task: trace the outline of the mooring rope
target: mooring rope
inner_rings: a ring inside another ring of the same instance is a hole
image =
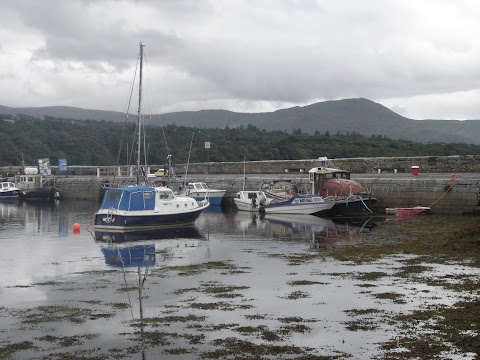
[[[449,186],[440,197],[433,202],[429,207],[433,206],[436,203],[446,195],[452,188],[458,179],[459,179],[463,176],[460,174],[455,174],[451,176],[451,180],[452,182]]]
[[[360,195],[359,194],[360,199],[367,210],[371,213],[373,213],[373,211],[367,206],[363,200],[362,196]]]

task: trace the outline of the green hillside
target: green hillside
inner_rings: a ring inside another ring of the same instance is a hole
[[[148,150],[148,164],[160,165],[164,163],[167,155],[171,152],[175,163],[186,163],[189,157],[190,143],[193,137],[192,149],[190,156],[190,162],[214,162],[243,161],[245,155],[247,161],[262,160],[309,159],[325,156],[332,158],[395,156],[428,156],[473,155],[480,154],[480,145],[472,145],[461,143],[422,143],[403,140],[396,140],[380,135],[365,136],[355,132],[333,134],[328,131],[310,134],[298,129],[291,131],[268,131],[252,125],[223,128],[186,127],[171,124],[164,126],[147,125],[145,133]],[[135,124],[130,122],[125,124],[103,121],[62,119],[50,117],[39,119],[23,115],[0,115],[0,166],[21,165],[23,159],[27,165],[34,165],[39,158],[50,158],[53,164],[60,158],[67,158],[69,165],[110,165],[121,164],[132,164],[137,156],[131,152],[136,148],[134,142]],[[204,145],[207,141],[211,143],[211,149],[207,152]]]
[[[401,139],[419,142],[435,142],[480,144],[480,121],[476,120],[459,121],[455,120],[414,120],[403,117],[387,108],[364,98],[321,102],[301,107],[297,107],[262,113],[239,113],[223,110],[209,110],[178,112],[151,116],[150,124],[159,125],[173,124],[180,126],[206,128],[220,128],[253,125],[258,128],[273,131],[277,130],[290,132],[299,129],[303,132],[312,134],[328,132],[332,134],[341,133],[345,134],[353,132],[367,136],[376,135],[386,136],[393,139]],[[24,114],[36,117],[46,116],[69,119],[84,120],[101,120],[117,122],[123,122],[126,116],[119,112],[104,111],[65,107],[15,108],[0,106],[0,114]]]

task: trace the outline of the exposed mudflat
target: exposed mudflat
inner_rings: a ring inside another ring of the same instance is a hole
[[[8,207],[9,214],[0,225],[1,266],[0,285],[0,359],[402,359],[477,359],[480,353],[480,230],[478,217],[450,217],[430,215],[407,219],[375,217],[367,221],[336,223],[325,219],[282,223],[245,214],[218,211],[202,214],[195,231],[186,237],[158,235],[159,240],[142,240],[116,244],[96,241],[89,225],[91,218],[89,204],[83,208],[64,209],[46,208],[43,212]],[[61,230],[62,217],[83,223],[80,236]],[[35,219],[32,226],[25,218]]]

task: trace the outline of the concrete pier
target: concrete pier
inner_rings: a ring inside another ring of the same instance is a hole
[[[461,175],[443,174],[425,174],[417,176],[412,176],[408,174],[378,173],[374,174],[352,174],[352,179],[358,181],[378,199],[373,210],[382,214],[385,207],[431,206],[431,212],[441,214],[471,214],[480,212],[480,174],[465,174]],[[210,187],[227,189],[225,203],[230,204],[237,191],[242,190],[244,177],[234,176],[195,175],[191,180],[206,182]],[[262,183],[282,179],[295,181],[299,187],[309,187],[308,174],[280,174],[275,176],[269,175],[260,176],[246,174],[245,189],[259,189]]]
[[[385,207],[421,206],[431,206],[431,213],[448,214],[471,214],[480,212],[480,174],[420,174],[416,176],[403,173],[375,173],[373,174],[352,174],[352,179],[358,181],[374,195],[378,200],[373,210],[382,214]],[[89,177],[73,176],[71,177],[57,177],[56,186],[64,198],[75,199],[88,199],[98,201],[101,194],[101,185],[107,180],[112,181],[112,177]],[[187,176],[187,181],[201,181],[206,183],[212,188],[227,189],[223,205],[233,206],[233,198],[237,191],[242,190],[244,181],[243,175],[233,174],[193,174]],[[250,190],[260,189],[262,183],[277,180],[292,180],[302,187],[309,186],[308,174],[302,173],[283,173],[281,174],[246,174],[245,181],[245,189]],[[183,183],[184,177],[178,175],[178,182]]]
[[[227,189],[224,202],[227,206],[231,205],[236,192],[243,189],[244,170],[246,174],[245,190],[258,190],[264,182],[283,179],[296,181],[299,185],[308,186],[308,170],[314,167],[327,166],[339,168],[350,171],[353,179],[358,181],[378,199],[374,210],[382,212],[385,207],[431,206],[433,213],[453,214],[480,213],[480,155],[466,155],[464,156],[442,156],[392,157],[331,159],[278,160],[266,161],[191,163],[188,167],[187,181],[203,181],[213,188]],[[55,184],[64,198],[75,199],[88,199],[98,201],[103,192],[101,185],[107,181],[113,182],[114,176],[122,176],[133,180],[133,166],[68,166],[68,175],[55,175]],[[179,182],[183,183],[187,165],[177,164],[174,169]],[[2,173],[19,173],[20,167],[3,167]],[[146,170],[152,174],[161,166],[153,165]],[[58,167],[52,166],[52,174],[58,174]]]

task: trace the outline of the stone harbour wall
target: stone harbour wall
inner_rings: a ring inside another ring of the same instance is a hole
[[[305,173],[313,167],[324,166],[329,166],[343,169],[355,173],[371,173],[386,172],[409,173],[412,166],[418,166],[420,172],[427,173],[474,172],[480,172],[480,155],[467,155],[463,156],[430,156],[408,157],[385,157],[363,158],[316,159],[294,160],[254,161],[243,162],[199,163],[188,164],[188,174],[200,174],[204,173],[215,174],[242,174],[245,166],[245,173],[254,174]],[[176,171],[185,171],[185,164],[177,164]]]
[[[358,177],[355,179],[372,192],[378,201],[375,208],[396,207],[431,206],[431,213],[454,214],[472,214],[480,212],[480,179],[470,178],[457,178],[453,177],[439,178],[430,178],[427,176],[419,178],[415,177],[410,178],[380,177],[376,178]]]
[[[260,189],[262,183],[280,179],[293,180],[304,187],[308,186],[308,170],[314,167],[325,165],[344,169],[350,171],[353,179],[358,181],[378,199],[375,209],[379,213],[386,207],[432,206],[432,213],[460,214],[480,212],[480,155],[469,156],[368,158],[340,159],[327,160],[321,159],[266,161],[236,162],[189,164],[187,181],[204,181],[212,188],[227,189],[224,205],[232,206],[235,193],[243,188],[245,171],[245,189],[250,190]],[[106,167],[70,166],[68,175],[55,176],[55,185],[65,199],[83,199],[99,201],[103,194],[102,183],[113,180],[113,174],[124,173],[115,167]],[[178,164],[175,168],[179,181],[183,182],[186,165]],[[419,166],[419,176],[412,176],[411,166]],[[158,168],[154,165],[150,167],[151,174]],[[453,186],[447,193],[446,191],[453,182]],[[52,166],[53,173],[57,170]]]
[[[480,178],[473,175],[469,176],[444,174],[436,176],[423,175],[419,176],[412,176],[408,174],[387,174],[362,175],[356,174],[351,177],[360,183],[378,199],[372,210],[383,215],[385,207],[431,206],[431,212],[441,214],[474,214],[480,212]],[[233,207],[233,199],[237,191],[243,190],[243,176],[217,176],[204,174],[189,177],[191,181],[204,181],[212,188],[218,188],[227,190],[223,204]],[[245,189],[250,190],[260,189],[261,185],[276,180],[282,180],[295,181],[300,188],[308,189],[309,183],[307,174],[284,174],[272,176],[264,175],[247,174],[245,180]]]
[[[55,177],[55,186],[59,191],[62,198],[67,199],[89,200],[93,200],[98,201],[100,197],[101,193],[101,185],[106,179],[102,178],[90,177],[74,177]]]
[[[373,209],[377,213],[384,213],[384,208],[391,207],[431,206],[431,212],[441,214],[473,214],[480,213],[480,178],[470,177],[461,177],[457,179],[447,175],[439,177],[433,177],[426,175],[416,177],[397,174],[399,176],[374,176],[358,175],[351,177],[360,183],[378,199]],[[103,193],[101,185],[107,178],[85,177],[56,178],[56,186],[64,199],[84,199],[98,201]],[[204,181],[212,188],[227,189],[223,205],[228,206],[233,206],[233,199],[236,193],[244,188],[244,176],[232,175],[217,176],[203,175],[189,176],[188,181]],[[245,189],[250,190],[260,189],[263,183],[282,179],[295,181],[299,187],[307,188],[309,184],[307,174],[283,174],[275,176],[261,176],[247,174],[245,180]]]
[[[306,173],[309,169],[323,165],[340,168],[355,173],[363,174],[383,172],[392,173],[409,173],[412,166],[418,166],[420,173],[469,173],[480,172],[480,155],[457,155],[455,156],[434,156],[398,157],[349,158],[327,159],[280,160],[236,162],[224,162],[192,163],[188,164],[188,174],[243,174],[244,170],[248,174],[271,174],[294,173]],[[124,176],[132,173],[134,169],[132,166],[82,166],[68,165],[68,175],[113,176],[113,174]],[[22,170],[19,166],[0,167],[1,174],[18,173]],[[175,169],[176,174],[185,174],[186,164],[176,164]],[[163,167],[163,165],[149,165],[150,174]],[[58,174],[58,166],[51,166],[52,174]]]

